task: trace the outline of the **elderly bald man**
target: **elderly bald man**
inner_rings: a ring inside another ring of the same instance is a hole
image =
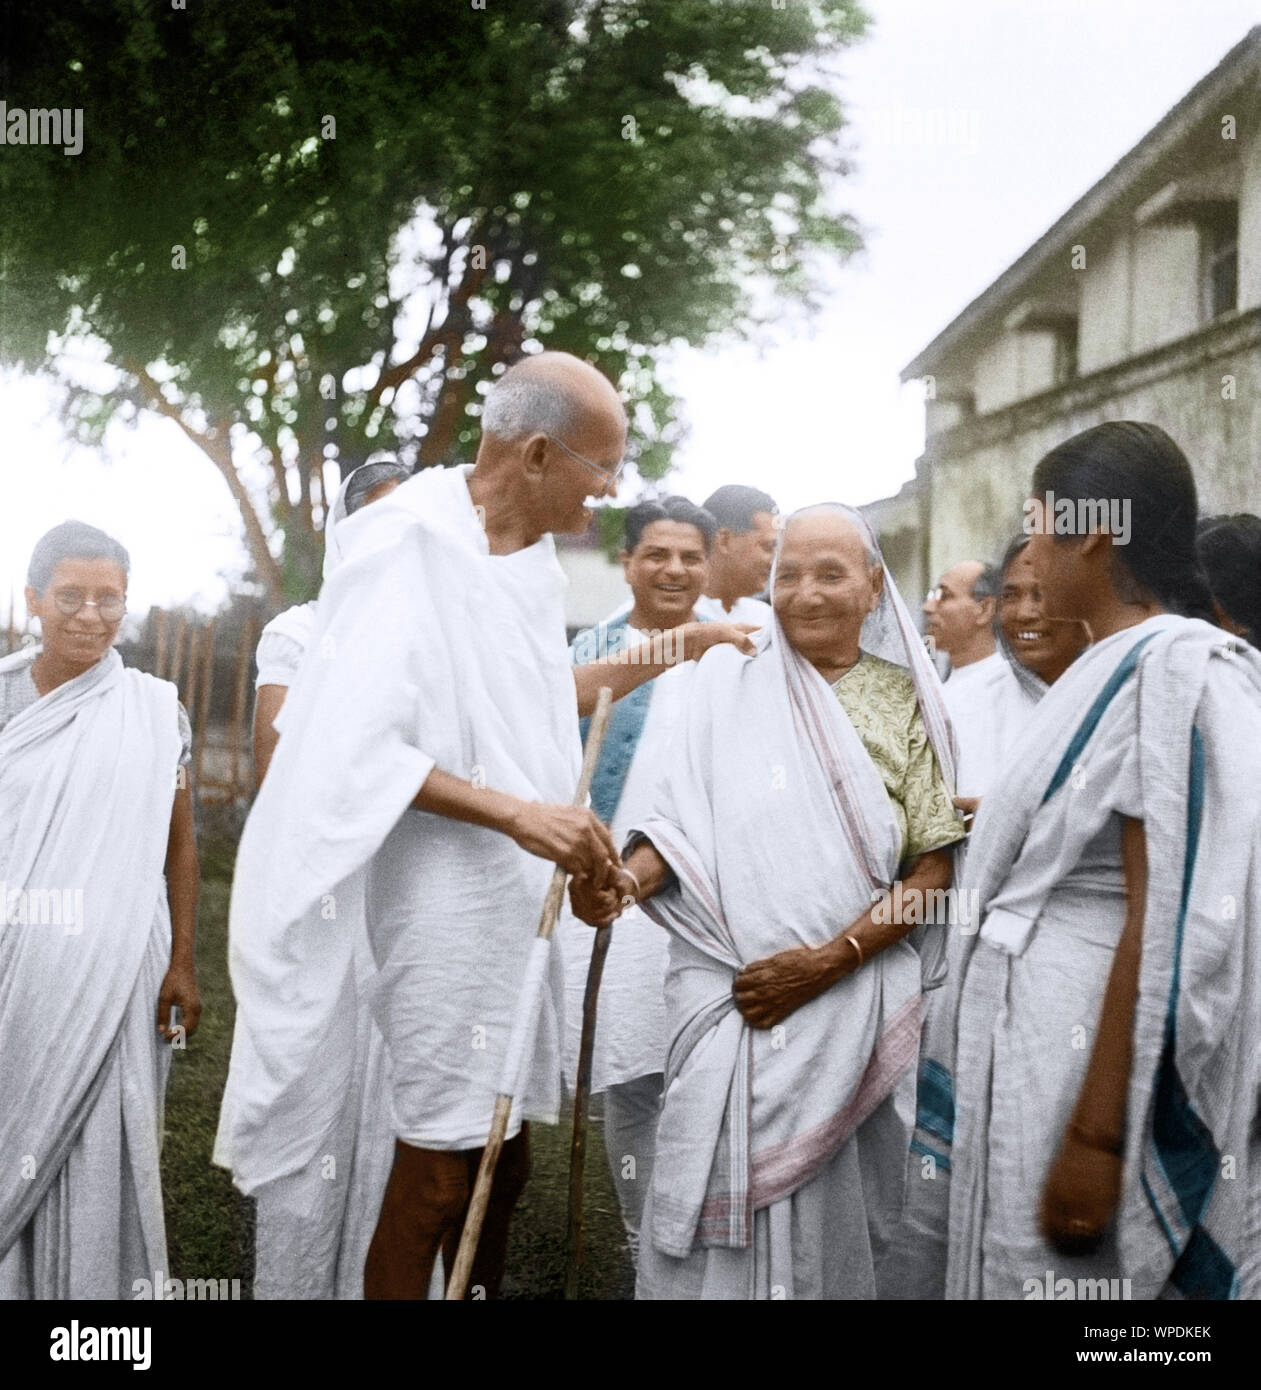
[[[366,1261],[363,1293],[385,1299],[424,1297],[437,1253],[456,1244],[491,1117],[526,961],[552,864],[602,884],[619,864],[608,830],[591,811],[570,806],[580,762],[578,718],[605,683],[619,696],[665,667],[613,659],[573,672],[565,640],[562,574],[549,532],[585,530],[590,498],[614,496],[626,435],[626,415],[614,387],[593,367],[564,354],[544,353],[511,368],[486,396],[477,460],[472,467],[425,470],[338,527],[343,559],[321,591],[316,631],[283,710],[280,742],[241,842],[233,894],[231,960],[238,1007],[236,1039],[216,1154],[248,1193],[286,1182],[357,1184],[365,1167],[347,1111],[353,1104],[357,1000],[368,998],[387,1049],[394,1138],[393,1159]],[[471,1282],[471,1296],[495,1296],[501,1283],[509,1220],[528,1173],[528,1120],[557,1118],[560,1074],[556,1004],[564,984],[557,968],[520,1085]],[[344,1260],[354,1244],[332,1219],[313,1238],[312,1258]],[[337,902],[365,895],[368,943],[337,929]]]
[[[996,770],[999,751],[995,732],[994,705],[998,697],[994,687],[1011,683],[1010,669],[996,647],[994,625],[997,603],[998,574],[993,565],[979,560],[965,560],[946,570],[923,604],[927,634],[935,647],[950,658],[950,671],[945,687],[945,701],[956,735],[959,750],[957,790],[971,811],[971,799],[984,795]]]

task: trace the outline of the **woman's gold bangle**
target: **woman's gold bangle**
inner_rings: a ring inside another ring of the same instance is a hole
[[[851,944],[855,950],[858,957],[858,966],[861,967],[864,963],[864,954],[861,946],[859,942],[853,934],[845,934],[843,939]]]

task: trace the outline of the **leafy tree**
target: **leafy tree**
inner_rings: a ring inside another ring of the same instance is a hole
[[[593,359],[629,393],[640,473],[660,477],[679,432],[677,404],[655,378],[654,357],[664,347],[750,327],[759,303],[809,302],[819,263],[860,244],[852,220],[830,206],[843,119],[829,62],[866,29],[856,0],[250,0],[249,7],[141,0],[7,0],[2,87],[9,109],[82,109],[83,152],[9,143],[0,148],[2,360],[59,376],[65,417],[77,439],[97,443],[109,421],[153,411],[176,422],[221,470],[240,508],[255,572],[275,603],[316,589],[325,459],[351,464],[377,448],[394,448],[423,466],[467,458],[476,437],[477,385],[541,342]],[[72,348],[86,341],[111,370],[85,374],[65,369]]]

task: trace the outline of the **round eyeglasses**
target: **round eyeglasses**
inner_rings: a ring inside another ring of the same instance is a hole
[[[605,486],[599,495],[603,496],[616,484],[626,464],[626,459],[622,460],[615,469],[611,471],[579,454],[553,435],[545,433],[544,436],[577,461],[581,463],[590,471],[605,482]]]
[[[108,595],[98,601],[88,600],[85,592],[77,589],[62,589],[54,593],[53,600],[58,611],[63,615],[68,617],[76,615],[82,608],[89,606],[96,608],[101,619],[108,623],[120,622],[126,611],[126,598],[118,595]]]

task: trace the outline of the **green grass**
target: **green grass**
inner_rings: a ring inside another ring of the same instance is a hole
[[[227,923],[230,881],[240,819],[206,807],[199,816],[202,888],[197,962],[203,1007],[201,1024],[184,1051],[174,1053],[168,1090],[162,1172],[171,1275],[182,1278],[240,1279],[242,1297],[251,1296],[253,1268],[253,1203],[236,1192],[226,1171],[211,1165],[211,1153],[230,1056],[234,1009],[227,969]],[[514,1219],[504,1291],[505,1298],[552,1299],[562,1297],[565,1267],[570,1119],[567,1112],[558,1126],[532,1126],[533,1172]],[[585,1185],[586,1256],[580,1280],[581,1298],[622,1299],[633,1295],[633,1273],[625,1249],[620,1217],[606,1167],[598,1115],[589,1124]]]
[[[241,1279],[242,1297],[250,1297],[253,1271],[253,1203],[237,1193],[226,1170],[212,1165],[211,1156],[231,1050],[234,1009],[227,969],[227,926],[231,855],[220,843],[204,854],[198,948],[198,970],[203,1009],[200,1025],[184,1051],[174,1051],[167,1093],[162,1173],[171,1274],[181,1278]]]
[[[561,1299],[565,1275],[571,1114],[567,1107],[557,1126],[535,1124],[531,1129],[532,1175],[514,1218],[503,1297],[522,1299]],[[608,1173],[599,1118],[589,1120],[584,1178],[584,1260],[579,1279],[580,1299],[628,1299],[633,1297],[634,1279],[617,1200]]]

